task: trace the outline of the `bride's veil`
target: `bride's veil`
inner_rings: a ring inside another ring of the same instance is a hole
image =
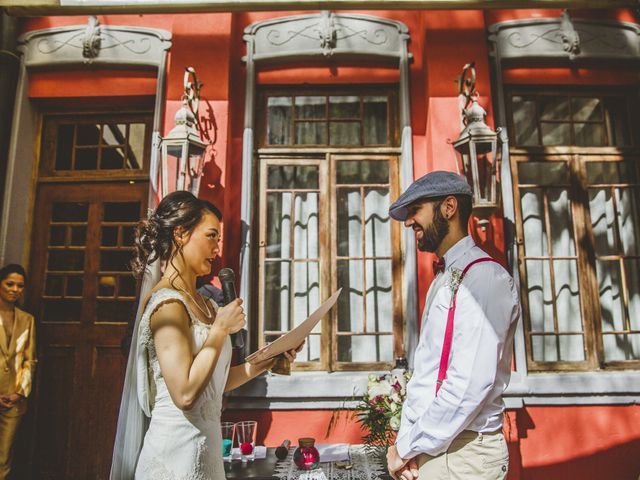
[[[139,345],[139,324],[144,311],[144,301],[150,291],[160,279],[160,260],[147,265],[142,280],[136,317],[132,336],[119,414],[110,475],[110,480],[132,480],[134,476],[136,465],[150,417],[149,384],[146,354],[146,350]]]

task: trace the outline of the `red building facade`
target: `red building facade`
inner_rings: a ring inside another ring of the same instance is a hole
[[[478,92],[490,126],[507,128],[509,147],[498,174],[502,206],[484,226],[473,220],[471,230],[476,242],[502,262],[520,282],[524,321],[517,333],[512,382],[507,391],[505,432],[511,450],[511,479],[581,478],[636,479],[640,471],[640,410],[637,405],[640,356],[640,228],[638,108],[640,28],[632,10],[498,10],[197,13],[98,16],[87,28],[87,17],[55,16],[20,19],[20,67],[7,164],[1,235],[2,260],[28,264],[32,284],[27,304],[39,321],[40,363],[29,431],[33,478],[107,478],[126,356],[120,350],[135,301],[136,287],[126,272],[133,225],[157,199],[157,185],[166,168],[153,148],[174,125],[174,115],[182,103],[184,67],[194,67],[201,82],[200,123],[210,142],[199,193],[223,209],[224,245],[220,266],[230,266],[240,273],[239,289],[247,301],[253,350],[303,319],[336,288],[348,286],[333,314],[312,334],[291,377],[264,376],[229,397],[225,417],[259,420],[261,441],[272,447],[286,438],[313,436],[320,442],[359,442],[362,434],[356,423],[347,422],[325,439],[329,418],[345,399],[364,388],[368,374],[392,369],[399,357],[410,360],[417,341],[420,314],[432,276],[430,255],[415,252],[413,236],[389,220],[387,206],[413,179],[435,170],[456,170],[459,164],[451,144],[461,132],[457,79],[466,63],[475,61]]]

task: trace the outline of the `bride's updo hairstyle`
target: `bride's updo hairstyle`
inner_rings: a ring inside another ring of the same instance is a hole
[[[222,215],[219,209],[210,202],[196,197],[188,191],[175,191],[164,197],[155,210],[150,212],[148,219],[140,221],[136,228],[135,241],[135,256],[131,263],[132,271],[137,278],[141,278],[147,265],[159,259],[163,261],[169,261],[173,251],[178,251],[179,248],[173,231],[180,226],[186,232],[192,232],[206,212],[211,212],[221,221]]]

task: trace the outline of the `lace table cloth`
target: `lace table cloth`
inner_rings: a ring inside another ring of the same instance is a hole
[[[293,461],[293,453],[295,448],[290,449],[288,457],[284,460],[277,463],[274,472],[274,476],[284,480],[380,480],[388,477],[385,467],[381,459],[371,455],[367,455],[364,445],[350,445],[349,450],[350,461],[352,469],[338,468],[334,462],[321,462],[318,469],[310,471],[299,470]]]

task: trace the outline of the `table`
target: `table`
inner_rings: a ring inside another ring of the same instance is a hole
[[[275,448],[268,448],[266,458],[243,464],[241,461],[235,460],[229,464],[225,464],[226,478],[230,480],[296,480],[306,472],[298,470],[292,461],[293,453],[296,447],[292,447],[286,460],[279,461],[275,455]],[[363,445],[351,445],[350,450],[350,455],[353,468],[349,470],[340,469],[331,463],[321,463],[319,469],[323,471],[328,480],[391,480],[383,464],[378,460],[367,455]]]

